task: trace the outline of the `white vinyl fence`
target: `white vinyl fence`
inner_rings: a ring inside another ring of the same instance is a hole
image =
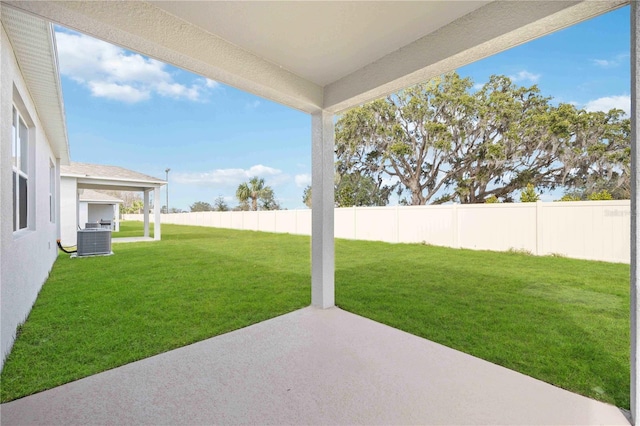
[[[527,251],[537,255],[560,255],[574,258],[629,263],[630,257],[630,201],[552,202],[464,205],[335,208],[335,238],[382,241],[396,243],[423,243],[456,248],[503,251],[512,249]],[[307,235],[311,235],[311,210],[281,210],[276,211],[242,212],[206,212],[163,214],[160,219],[164,223]],[[142,220],[142,215],[124,215],[124,220]]]

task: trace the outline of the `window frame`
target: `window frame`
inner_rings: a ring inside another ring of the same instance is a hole
[[[16,234],[32,228],[31,218],[32,212],[32,201],[31,193],[33,188],[30,175],[32,170],[31,134],[26,117],[22,114],[19,107],[14,103],[12,107],[12,196],[13,212],[12,216],[13,222],[13,232]]]

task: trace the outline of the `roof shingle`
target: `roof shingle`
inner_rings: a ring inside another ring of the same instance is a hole
[[[62,165],[61,168],[61,176],[78,176],[94,178],[126,180],[135,181],[165,183],[164,180],[130,170],[117,166],[102,165],[86,163],[72,162],[68,166]]]

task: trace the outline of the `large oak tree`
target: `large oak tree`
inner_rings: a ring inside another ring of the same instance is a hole
[[[515,194],[530,184],[537,188],[594,191],[607,187],[623,197],[629,182],[629,121],[617,109],[607,113],[586,112],[567,104],[553,105],[550,98],[542,96],[536,86],[526,87],[517,86],[506,76],[492,76],[487,83],[476,89],[470,78],[462,78],[456,73],[451,73],[348,111],[336,123],[336,170],[339,176],[357,175],[370,177],[381,192],[395,190],[405,198],[405,203],[415,205],[453,201],[464,203],[483,203],[486,199],[496,197],[504,201],[511,201]]]

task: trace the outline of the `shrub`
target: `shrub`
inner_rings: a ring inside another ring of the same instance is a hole
[[[524,203],[527,202],[535,202],[539,200],[539,196],[535,191],[535,187],[530,182],[522,192],[521,191],[520,201]]]
[[[576,195],[572,194],[565,194],[559,201],[573,202],[574,201],[581,201],[580,197]]]
[[[613,198],[611,194],[606,190],[601,190],[603,191],[591,193],[588,197],[588,199],[592,201],[607,200],[612,200]]]

